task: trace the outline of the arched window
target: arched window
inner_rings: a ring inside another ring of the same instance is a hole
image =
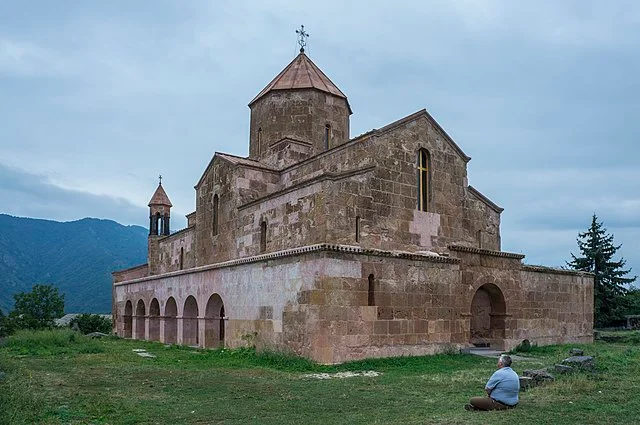
[[[212,226],[213,230],[213,234],[214,236],[218,234],[219,209],[219,198],[217,194],[215,194],[213,198],[213,222]]]
[[[260,252],[265,252],[266,250],[267,222],[263,220],[261,223],[260,228]]]
[[[418,173],[418,209],[422,211],[429,211],[429,203],[431,195],[430,186],[430,156],[428,150],[422,149],[418,151],[417,165]]]
[[[368,306],[374,306],[375,304],[375,299],[374,284],[375,282],[373,273],[368,276]]]
[[[328,124],[325,125],[324,138],[324,146],[325,150],[327,150],[331,148],[331,126]]]
[[[360,225],[361,227],[360,220],[360,216],[356,216],[355,227],[355,238],[356,242],[359,242],[360,240]]]
[[[156,213],[155,224],[155,228],[154,235],[162,235],[162,228],[161,230],[162,222],[162,218],[160,212],[158,212]]]

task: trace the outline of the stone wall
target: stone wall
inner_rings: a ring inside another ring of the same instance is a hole
[[[462,282],[460,293],[454,299],[453,307],[461,313],[471,318],[474,313],[472,306],[474,297],[480,288],[486,289],[490,295],[496,293],[496,303],[504,302],[504,309],[497,308],[489,318],[498,329],[490,335],[486,342],[499,349],[510,350],[525,339],[540,345],[576,342],[584,343],[593,341],[593,276],[589,274],[541,267],[523,266],[521,262],[523,255],[459,246],[451,246],[451,253],[461,260]]]
[[[260,238],[260,223],[266,220],[268,240],[265,253],[319,243],[355,244],[367,248],[388,250],[444,252],[449,244],[453,243],[497,250],[500,246],[500,209],[476,190],[467,186],[466,165],[468,158],[425,112],[420,112],[279,171],[254,161],[222,154],[215,157],[196,187],[197,195],[196,222],[196,264],[202,265],[255,255],[261,253]],[[431,198],[428,211],[417,211],[417,154],[420,149],[427,149],[430,154]],[[213,232],[213,198],[218,195],[218,233]],[[356,220],[359,232],[356,239]]]
[[[521,272],[522,292],[520,303],[521,314],[517,317],[517,322],[512,325],[516,327],[510,346],[515,346],[525,338],[540,345],[577,342],[586,343],[593,343],[594,300],[593,275],[583,274],[568,271],[536,266],[524,266]]]
[[[238,207],[268,193],[275,192],[279,187],[279,174],[269,170],[255,167],[240,166],[219,157],[215,157],[196,187],[196,253],[197,265],[205,265],[239,258],[244,249],[244,245],[247,241],[246,224],[238,213]],[[218,222],[217,231],[214,231],[214,219],[213,202],[216,195],[218,196]]]
[[[148,276],[148,264],[144,264],[130,268],[121,270],[112,273],[115,282],[120,282],[138,279]]]
[[[189,227],[181,230],[169,236],[158,239],[157,258],[156,256],[157,265],[153,269],[158,274],[195,267],[196,263],[195,250],[195,232],[193,227]]]
[[[315,89],[303,89],[291,91],[276,90],[268,93],[251,105],[250,138],[249,158],[258,159],[270,156],[271,145],[285,138],[311,143],[312,148],[309,154],[315,155],[325,151],[324,140],[325,125],[330,125],[331,129],[330,148],[345,143],[349,140],[349,121],[350,111],[346,100]],[[258,132],[261,128],[260,144],[258,142]]]
[[[158,315],[163,316],[170,296],[177,303],[178,343],[183,342],[182,318],[187,298],[192,297],[196,300],[199,332],[189,343],[208,347],[206,334],[211,322],[217,320],[208,307],[213,297],[219,295],[224,303],[225,319],[225,346],[234,347],[250,344],[295,353],[325,363],[333,363],[370,357],[429,354],[467,346],[474,341],[473,328],[478,326],[490,333],[483,336],[496,349],[511,349],[525,338],[541,345],[555,343],[592,341],[593,280],[590,275],[520,265],[522,256],[464,247],[451,247],[458,258],[421,255],[322,244],[285,251],[115,284],[114,301],[117,331],[123,335],[126,321],[123,317],[126,303],[130,301],[134,312],[140,301],[147,312],[155,297],[159,306]],[[145,329],[144,338],[149,338],[149,322],[139,328],[136,323],[150,318],[137,318],[133,315],[133,337],[143,337],[136,329]],[[479,309],[473,306],[477,293],[490,298]],[[495,306],[495,296],[501,304]]]

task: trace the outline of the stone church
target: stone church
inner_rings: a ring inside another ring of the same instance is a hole
[[[196,210],[187,216],[188,228],[170,232],[171,203],[161,183],[151,197],[147,264],[113,273],[113,313],[115,330],[119,336],[204,347],[236,347],[249,345],[294,353],[327,364],[372,357],[430,354],[474,345],[509,350],[525,339],[538,344],[592,341],[594,288],[591,274],[523,264],[524,255],[501,251],[500,220],[502,209],[468,183],[467,166],[470,158],[425,109],[380,128],[350,139],[350,105],[346,95],[302,51],[248,104],[251,111],[248,158],[216,152],[196,185]]]

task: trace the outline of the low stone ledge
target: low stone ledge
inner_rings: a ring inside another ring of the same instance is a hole
[[[479,248],[459,245],[451,245],[447,248],[452,251],[462,252],[476,254],[498,257],[522,260],[526,256],[523,254],[513,253],[501,251],[497,251]]]
[[[548,273],[565,275],[586,276],[593,276],[592,273],[574,270],[563,269],[550,267],[546,266],[536,265],[522,264],[522,270],[525,271],[535,272],[542,273]]]
[[[403,259],[417,261],[452,264],[460,264],[460,259],[437,255],[423,254],[401,251],[389,251],[374,249],[367,249],[356,246],[323,243],[296,248],[227,261],[204,266],[181,270],[114,283],[114,286],[126,285],[194,273],[217,269],[230,267],[258,262],[290,257],[302,254],[316,252],[336,252]]]

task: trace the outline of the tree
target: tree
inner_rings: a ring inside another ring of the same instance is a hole
[[[14,326],[13,322],[10,317],[6,316],[0,308],[0,338],[2,338],[12,334],[14,330]]]
[[[624,269],[626,262],[623,257],[618,261],[612,260],[621,245],[614,245],[614,239],[613,235],[608,234],[602,223],[598,221],[594,213],[591,225],[586,232],[578,234],[577,243],[582,256],[576,256],[571,252],[572,260],[566,264],[574,269],[589,272],[594,274],[595,305],[594,310],[596,326],[607,326],[623,319],[622,314],[624,309],[620,299],[627,293],[626,285],[635,281],[636,277],[626,277],[632,269]]]
[[[34,285],[31,292],[21,293],[14,294],[15,304],[14,311],[10,314],[16,320],[18,328],[37,329],[52,327],[54,324],[54,319],[61,317],[64,313],[64,294],[60,294],[55,286],[48,285]]]

